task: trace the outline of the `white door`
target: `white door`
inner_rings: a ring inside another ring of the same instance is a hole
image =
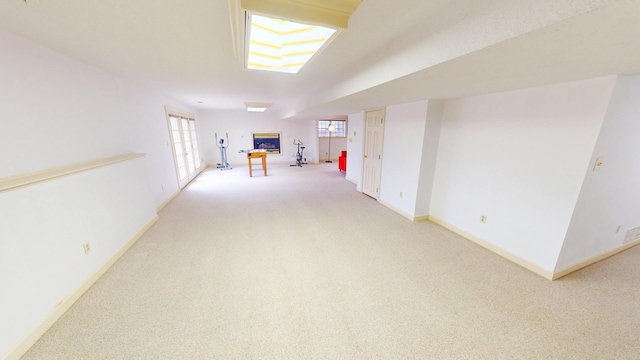
[[[182,188],[192,180],[201,170],[201,164],[199,150],[195,128],[195,120],[176,115],[168,114],[170,131],[173,148],[174,157],[178,179],[179,187]]]
[[[195,165],[193,154],[193,148],[190,129],[189,125],[190,119],[180,118],[181,124],[185,158],[186,162],[189,181],[195,177],[196,170]]]
[[[384,127],[384,123],[385,109],[380,109],[365,112],[365,131],[363,159],[362,189],[363,193],[376,199],[379,199],[381,176],[381,170]]]
[[[201,167],[201,163],[199,150],[194,119],[189,119],[189,126],[191,142],[191,151],[194,163],[194,166],[197,172]]]

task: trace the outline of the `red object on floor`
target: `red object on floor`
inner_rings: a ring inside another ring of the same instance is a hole
[[[339,171],[343,171],[346,172],[346,165],[347,151],[342,151],[341,154],[338,159],[338,167]]]

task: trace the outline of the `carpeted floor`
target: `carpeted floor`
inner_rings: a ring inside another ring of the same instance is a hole
[[[247,166],[227,171],[208,169],[160,212],[160,220],[26,353],[23,359],[52,359],[640,359],[640,247],[631,249],[552,283],[432,223],[409,221],[358,192],[332,164],[306,165],[302,168],[271,164],[267,178],[258,171],[249,179]]]

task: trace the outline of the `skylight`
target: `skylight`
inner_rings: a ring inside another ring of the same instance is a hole
[[[252,69],[283,72],[295,74],[336,34],[337,30],[320,26],[309,25],[251,14],[249,42],[247,58],[247,68]]]

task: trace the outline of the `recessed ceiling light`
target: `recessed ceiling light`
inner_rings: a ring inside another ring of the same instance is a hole
[[[257,103],[245,102],[245,104],[247,111],[252,112],[264,112],[271,105],[268,103]]]
[[[284,20],[247,13],[248,34],[248,52],[246,56],[246,68],[251,69],[292,73],[296,73],[338,33],[336,29]]]

